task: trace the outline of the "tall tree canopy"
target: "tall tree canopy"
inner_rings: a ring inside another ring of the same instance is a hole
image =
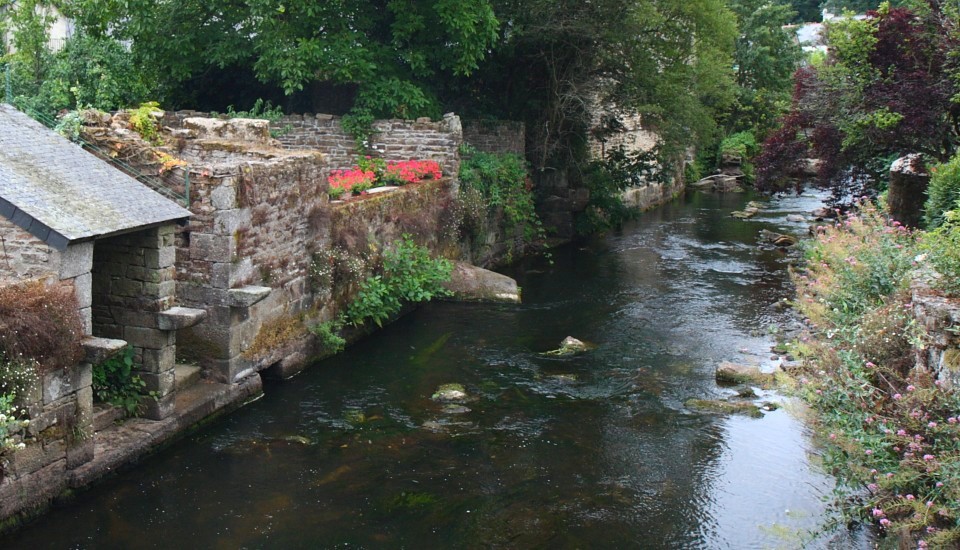
[[[772,190],[782,188],[791,169],[800,157],[813,156],[823,161],[818,174],[821,183],[832,186],[840,197],[851,190],[862,192],[876,191],[882,185],[891,160],[906,153],[921,152],[933,159],[944,160],[956,149],[960,124],[960,107],[955,100],[957,89],[956,53],[957,49],[956,14],[936,0],[911,10],[883,5],[863,20],[843,19],[827,25],[828,59],[820,66],[805,68],[797,73],[792,111],[784,118],[782,127],[767,140],[758,163],[758,186]]]

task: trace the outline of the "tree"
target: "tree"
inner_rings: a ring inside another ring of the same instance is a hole
[[[818,179],[822,185],[832,186],[838,199],[850,193],[875,193],[882,189],[891,160],[906,153],[921,152],[933,159],[946,160],[956,148],[960,118],[960,108],[952,99],[957,91],[953,55],[957,51],[955,15],[945,11],[937,0],[913,10],[883,6],[863,20],[842,19],[827,25],[828,58],[822,66],[807,68],[797,73],[792,109],[780,129],[768,139],[758,163],[757,185],[768,190],[782,189],[797,156],[812,156],[821,160]]]
[[[802,51],[796,41],[793,31],[784,27],[796,15],[789,6],[762,0],[733,0],[730,4],[738,19],[739,35],[736,41],[734,60],[736,68],[737,102],[730,117],[727,130],[734,132],[747,130],[755,133],[761,140],[778,118],[788,108],[793,75],[802,59]]]

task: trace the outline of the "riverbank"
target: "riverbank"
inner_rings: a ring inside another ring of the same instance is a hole
[[[801,226],[785,216],[811,210],[816,197],[788,197],[745,222],[730,217],[750,199],[744,196],[695,193],[647,212],[622,230],[591,242],[554,249],[552,260],[531,257],[506,270],[524,288],[524,305],[432,304],[411,313],[363,342],[304,371],[289,383],[266,383],[265,397],[207,426],[120,476],[112,477],[5,540],[14,546],[129,545],[158,536],[171,545],[288,546],[350,544],[360,546],[440,546],[635,545],[638,539],[657,547],[799,547],[828,516],[821,499],[830,494],[832,481],[808,461],[815,448],[790,410],[763,411],[760,418],[695,411],[683,405],[686,400],[724,398],[734,391],[716,384],[714,368],[721,360],[772,363],[770,349],[776,337],[769,327],[787,322],[786,312],[773,305],[788,296],[787,255],[756,240],[760,228],[782,233]],[[569,334],[598,346],[591,351],[567,357],[543,356]],[[430,399],[441,385],[461,383],[468,396],[454,407]],[[757,399],[772,399],[773,393],[761,389]],[[859,547],[845,538],[838,545]]]

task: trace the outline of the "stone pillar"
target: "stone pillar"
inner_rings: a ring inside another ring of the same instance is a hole
[[[920,154],[911,154],[895,160],[891,166],[887,202],[891,217],[906,226],[917,227],[921,225],[923,216],[924,206],[927,198],[926,192],[930,177],[926,170]]]
[[[137,366],[135,373],[146,383],[145,391],[152,393],[153,397],[143,399],[144,415],[151,419],[163,419],[173,412],[174,400],[175,331],[161,328],[158,316],[173,305],[175,290],[175,271],[174,224],[165,225],[97,241],[94,250],[94,328],[98,336],[126,340],[134,349]]]

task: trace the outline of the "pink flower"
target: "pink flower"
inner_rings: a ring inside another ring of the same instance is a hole
[[[900,393],[896,393],[893,395],[893,399],[896,400],[898,400],[902,398],[902,396]]]
[[[867,454],[868,456],[873,454],[873,451],[869,449],[868,448],[865,452],[866,456]]]
[[[868,490],[869,490],[874,493],[878,491],[879,487],[876,483],[871,483],[867,485]]]
[[[885,514],[883,510],[879,508],[874,508],[873,507],[872,512],[873,517],[883,517],[886,515]]]
[[[909,501],[911,501],[915,500],[915,499],[914,495],[910,494],[908,494],[904,497]]]
[[[931,461],[935,459],[934,455],[928,454],[926,454],[922,457],[924,461]]]
[[[885,518],[881,518],[879,522],[882,526],[886,527],[887,526],[891,523],[889,519]]]
[[[906,436],[907,434],[907,433],[904,429],[900,429],[897,431],[897,435],[900,436]]]
[[[943,482],[939,482],[939,480],[936,484],[936,487],[939,488],[943,487]]]
[[[915,386],[911,385],[908,385],[906,389],[911,392],[915,390],[916,389]]]

